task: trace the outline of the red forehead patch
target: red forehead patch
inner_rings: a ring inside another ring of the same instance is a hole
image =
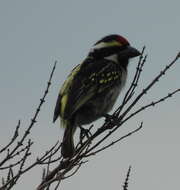
[[[129,43],[126,38],[123,37],[119,35],[117,37],[117,42],[118,40],[121,44],[125,45],[129,45]]]

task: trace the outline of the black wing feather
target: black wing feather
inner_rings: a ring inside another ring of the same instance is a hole
[[[82,64],[80,71],[76,74],[72,83],[72,85],[68,95],[68,100],[67,105],[65,109],[64,118],[66,118],[67,119],[71,117],[74,112],[75,112],[90,99],[98,93],[101,92],[109,87],[111,87],[114,82],[113,80],[109,80],[108,82],[104,83],[100,83],[100,81],[106,78],[106,74],[115,71],[118,73],[118,68],[117,64],[112,61],[107,60],[103,59],[96,61],[92,59],[86,59]],[[121,75],[121,72],[119,72],[119,75]]]

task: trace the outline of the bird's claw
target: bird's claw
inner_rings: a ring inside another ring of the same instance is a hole
[[[105,114],[102,116],[105,117],[105,122],[111,122],[117,119],[117,117],[115,115]]]
[[[79,126],[80,130],[80,140],[82,141],[84,138],[85,136],[88,140],[90,137],[91,135],[92,137],[92,135],[89,129],[86,129],[81,126]]]

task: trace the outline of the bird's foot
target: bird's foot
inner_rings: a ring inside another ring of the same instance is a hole
[[[102,116],[106,118],[105,119],[106,125],[105,123],[106,129],[112,129],[114,127],[118,120],[118,117],[115,115],[105,114]]]
[[[103,117],[105,117],[105,122],[109,122],[116,121],[117,120],[117,116],[108,114],[104,114]]]
[[[80,140],[82,141],[84,138],[85,136],[88,140],[92,135],[89,129],[86,129],[81,126],[79,126],[80,130]]]

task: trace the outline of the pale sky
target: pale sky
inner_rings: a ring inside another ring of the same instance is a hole
[[[45,87],[55,60],[59,60],[53,79],[51,88],[36,125],[32,130],[31,135],[35,143],[33,147],[35,154],[32,159],[62,138],[63,131],[59,126],[59,121],[52,123],[53,112],[58,92],[64,80],[72,68],[84,59],[93,43],[108,34],[119,34],[125,36],[133,46],[140,50],[145,44],[148,57],[138,90],[141,90],[167,64],[175,57],[180,48],[180,15],[179,10],[180,0],[150,0],[138,0],[134,1],[126,0],[78,0],[74,1],[66,0],[15,0],[0,0],[0,87],[1,91],[0,106],[1,124],[0,145],[6,144],[10,138],[19,119],[23,122],[20,130],[24,131],[28,125]],[[129,182],[129,190],[142,190],[163,189],[161,190],[179,189],[180,154],[179,150],[180,138],[180,94],[176,94],[172,99],[141,114],[134,118],[118,131],[116,138],[134,129],[143,121],[144,125],[142,130],[119,144],[92,158],[81,169],[76,175],[62,183],[61,189],[68,190],[74,189],[85,190],[100,189],[107,190],[111,189],[116,190],[122,189],[128,166],[133,166]],[[139,106],[166,95],[170,91],[180,87],[179,79],[180,61],[177,63],[145,97]],[[26,174],[13,190],[35,189],[40,181],[42,172],[40,167]],[[129,85],[136,67],[137,59],[133,59],[129,67],[129,79],[124,90],[126,90]],[[122,96],[120,96],[116,105],[121,102]]]

